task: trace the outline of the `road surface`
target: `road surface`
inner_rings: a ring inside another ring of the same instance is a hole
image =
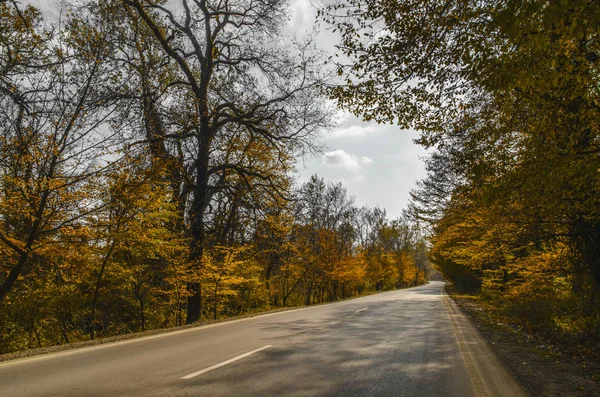
[[[525,394],[498,362],[467,321],[443,292],[441,282],[432,282],[422,287],[387,292],[342,302],[270,314],[251,318],[41,356],[0,363],[0,396],[336,396],[458,396],[462,397],[503,396],[517,397]]]

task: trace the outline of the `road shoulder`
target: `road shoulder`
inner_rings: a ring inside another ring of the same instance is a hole
[[[453,303],[465,314],[498,359],[523,386],[530,395],[548,397],[588,397],[600,395],[600,362],[594,359],[578,357],[569,354],[555,346],[552,346],[536,337],[525,332],[516,325],[503,323],[491,313],[489,308],[472,297],[459,294],[447,289]]]
[[[494,352],[452,299],[442,290],[442,294],[454,332],[475,392],[476,397],[525,397],[529,395],[522,386],[497,358]]]

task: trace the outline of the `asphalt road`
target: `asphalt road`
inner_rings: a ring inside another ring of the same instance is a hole
[[[512,396],[524,395],[518,386],[495,359],[466,320],[442,292],[443,283],[432,282],[427,285],[406,290],[391,291],[348,301],[271,314],[164,334],[13,361],[0,364],[0,395],[9,397],[26,396],[415,396]]]

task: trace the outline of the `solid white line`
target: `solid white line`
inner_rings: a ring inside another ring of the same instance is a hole
[[[268,348],[272,347],[272,345],[267,345],[262,347],[238,356],[231,359],[196,372],[192,373],[181,378],[182,379],[189,379],[208,372],[213,370],[227,365],[258,352]]]
[[[366,307],[357,311],[355,312],[358,313],[368,309],[370,307]]]

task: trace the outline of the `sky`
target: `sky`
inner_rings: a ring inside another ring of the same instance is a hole
[[[299,179],[306,182],[311,175],[316,174],[328,181],[336,182],[341,181],[350,195],[355,196],[355,203],[359,206],[367,205],[371,207],[378,206],[386,209],[388,218],[392,219],[399,216],[410,200],[409,193],[416,181],[424,178],[426,174],[423,159],[428,153],[421,147],[412,142],[419,135],[414,131],[403,130],[393,125],[383,125],[372,122],[365,122],[353,115],[340,110],[340,122],[338,127],[323,134],[322,141],[328,147],[323,156],[308,159],[298,165]],[[311,5],[311,0],[292,0],[290,21],[286,29],[288,34],[302,35],[315,29],[316,8]],[[321,25],[316,40],[317,44],[327,53],[332,53],[338,37]]]
[[[397,218],[409,202],[409,192],[415,185],[415,181],[425,178],[425,167],[422,159],[428,154],[423,148],[413,143],[418,134],[414,131],[402,130],[396,126],[365,122],[355,116],[340,109],[338,127],[323,133],[321,140],[326,147],[324,155],[302,159],[297,166],[299,182],[307,181],[314,173],[330,182],[342,182],[350,195],[355,197],[355,205],[385,208],[389,219]],[[290,0],[290,20],[284,30],[287,34],[301,37],[315,30],[316,10],[309,0]],[[318,29],[317,44],[325,53],[332,54],[338,37],[322,26]],[[59,0],[22,0],[23,5],[29,3],[41,9],[45,15],[57,16]]]

